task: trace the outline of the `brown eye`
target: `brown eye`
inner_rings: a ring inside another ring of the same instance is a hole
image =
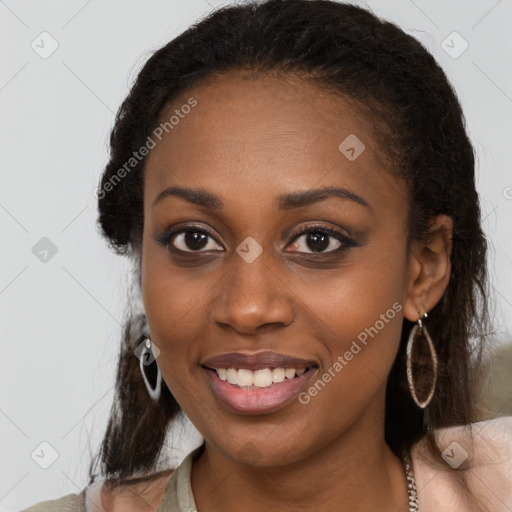
[[[308,254],[321,253],[329,253],[340,252],[352,247],[357,246],[356,242],[344,234],[333,229],[322,226],[308,226],[300,230],[293,239],[291,245],[296,247],[292,251]]]
[[[217,250],[218,245],[207,232],[199,230],[185,230],[177,233],[175,233],[170,243],[177,249],[184,252],[197,252],[205,250]],[[221,246],[220,250],[223,250]]]
[[[297,251],[300,252],[307,252],[307,248],[312,252],[330,252],[327,250],[334,250],[340,247],[342,243],[337,240],[333,239],[333,237],[324,233],[319,232],[315,233],[309,233],[302,235],[296,239],[294,245],[298,246]],[[301,243],[298,242],[303,239]]]
[[[192,226],[176,229],[169,229],[155,239],[162,245],[178,252],[197,253],[212,251],[223,250],[222,246],[217,243],[216,239],[210,232],[203,228],[200,229]]]

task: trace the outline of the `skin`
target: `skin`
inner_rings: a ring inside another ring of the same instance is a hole
[[[433,220],[430,243],[407,242],[408,193],[405,184],[391,174],[372,135],[374,127],[343,97],[330,95],[296,77],[270,76],[248,77],[239,72],[231,72],[186,92],[162,113],[163,121],[192,96],[199,102],[147,156],[144,179],[144,225],[142,245],[142,295],[152,340],[161,352],[157,360],[163,379],[206,443],[205,453],[193,464],[191,482],[198,511],[259,511],[278,506],[281,511],[390,511],[407,510],[407,490],[404,468],[384,441],[384,412],[386,380],[398,349],[403,317],[415,322],[423,308],[429,312],[442,296],[450,276],[451,219],[442,215]],[[221,353],[271,350],[317,362],[319,368],[309,384],[314,383],[348,350],[358,334],[374,324],[396,302],[403,307],[327,385],[305,405],[295,400],[276,412],[251,416],[232,413],[218,402],[199,363]],[[342,187],[366,199],[368,208],[351,200],[334,197],[284,212],[273,203],[279,195],[326,186]],[[186,245],[181,235],[173,244],[187,253],[178,256],[156,240],[167,228],[179,225],[210,229],[217,240],[208,237],[201,254]],[[360,244],[337,254],[331,251],[341,245],[332,235],[328,247],[317,252],[304,234],[294,240],[298,228],[313,224],[338,230]],[[200,187],[221,196],[225,208],[215,211],[171,195],[154,205],[157,195],[169,186]],[[349,161],[337,147],[350,134],[355,134],[367,147],[355,161]],[[248,235],[254,238],[264,250],[256,260],[248,264],[235,250]]]

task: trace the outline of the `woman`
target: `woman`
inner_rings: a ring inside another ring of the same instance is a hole
[[[98,459],[99,474],[92,463],[88,489],[27,510],[78,510],[217,511],[304,510],[369,511],[512,510],[512,418],[476,421],[481,348],[488,328],[486,250],[475,183],[473,148],[467,136],[460,104],[443,71],[417,40],[360,7],[322,0],[273,0],[218,10],[156,52],[145,65],[119,111],[111,138],[111,157],[98,188],[99,226],[114,250],[133,259],[136,286],[144,308],[126,323],[117,376],[117,396]],[[182,410],[205,439],[175,470],[164,468],[161,457],[169,427]]]

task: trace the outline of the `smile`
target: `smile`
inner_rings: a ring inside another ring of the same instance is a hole
[[[283,408],[297,397],[303,389],[307,388],[307,383],[318,368],[317,362],[284,355],[269,351],[251,354],[241,353],[231,353],[213,357],[205,361],[201,365],[206,374],[210,388],[218,401],[229,410],[238,414],[246,415],[269,414]]]
[[[272,369],[269,368],[257,370],[228,368],[230,369],[221,368],[215,369],[219,378],[242,389],[254,389],[271,387],[274,384],[283,382],[287,379],[293,379],[305,373],[306,367],[298,370],[291,368],[285,368],[281,367]]]

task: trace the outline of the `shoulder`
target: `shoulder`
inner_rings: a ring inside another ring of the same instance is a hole
[[[471,424],[441,429],[435,434],[439,444],[443,449],[443,458],[449,467],[455,469],[459,468],[469,470],[484,472],[494,470],[504,476],[512,479],[512,415],[479,422]]]
[[[111,512],[156,512],[162,501],[168,484],[174,469],[168,469],[151,475],[142,477],[138,476],[134,476],[120,484],[114,486],[103,480],[97,482],[85,490],[85,494],[86,512],[92,511],[103,510]]]
[[[116,486],[109,485],[105,480],[100,480],[87,487],[80,494],[70,494],[57,499],[49,500],[35,504],[20,512],[96,512],[100,511],[117,512],[157,512],[165,493],[169,481],[173,472],[172,468],[147,476],[135,476]]]
[[[412,451],[413,465],[416,477],[419,501],[427,505],[425,509],[470,511],[477,510],[508,511],[512,509],[512,415],[465,425],[440,429],[435,432],[436,439],[443,456],[437,461],[429,453],[425,439],[416,444]]]
[[[57,499],[49,500],[35,504],[28,508],[22,510],[21,512],[75,512],[83,510],[82,507],[84,496],[84,492],[77,494],[70,494]]]

